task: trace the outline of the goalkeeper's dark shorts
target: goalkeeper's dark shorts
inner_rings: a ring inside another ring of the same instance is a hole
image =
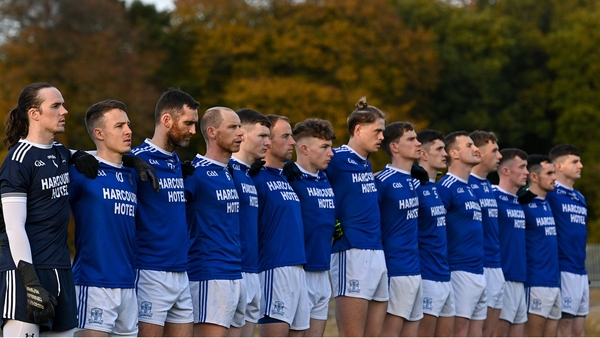
[[[63,331],[70,330],[77,327],[77,309],[75,289],[73,277],[71,269],[36,269],[37,274],[41,284],[48,292],[55,296],[57,300],[57,304],[54,308],[55,312],[55,317],[46,323],[40,325],[40,331]],[[16,320],[24,322],[33,323],[27,316],[27,298],[24,285],[20,273],[16,270],[0,271],[0,309],[2,312],[2,328],[7,320]]]

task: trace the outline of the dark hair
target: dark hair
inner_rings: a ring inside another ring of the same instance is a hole
[[[423,148],[427,148],[428,147],[430,143],[434,142],[435,140],[439,140],[443,142],[445,142],[445,138],[443,134],[441,132],[434,130],[429,129],[427,130],[423,130],[418,132],[417,135],[417,140],[421,143]]]
[[[402,137],[405,131],[410,131],[414,130],[414,126],[408,122],[395,122],[385,127],[383,134],[384,138],[381,145],[382,149],[391,157],[392,155],[390,149],[390,143],[396,141]]]
[[[363,96],[355,105],[357,108],[351,113],[347,119],[347,123],[349,128],[349,135],[353,136],[356,125],[363,124],[368,124],[373,123],[379,119],[384,119],[385,121],[386,116],[382,111],[375,107],[367,104],[366,97]]]
[[[455,147],[456,140],[458,137],[465,136],[469,137],[468,133],[464,131],[456,131],[447,135],[444,141],[446,150],[449,153],[451,149]]]
[[[267,115],[266,116],[271,124],[270,128],[272,131],[272,129],[275,125],[277,121],[282,120],[283,120],[289,123],[289,119],[287,117],[279,115],[271,114]],[[273,138],[273,134],[272,135],[271,133],[270,138]]]
[[[558,144],[551,149],[549,153],[549,157],[553,163],[554,162],[558,159],[558,158],[563,156],[570,155],[581,156],[579,151],[578,148],[571,144]]]
[[[527,168],[530,173],[534,172],[539,175],[540,168],[541,169],[544,162],[549,163],[551,164],[552,162],[549,156],[537,154],[533,154],[528,157],[528,159]]]
[[[506,148],[499,151],[502,156],[499,163],[499,167],[502,167],[504,163],[505,163],[514,159],[517,157],[521,158],[523,160],[528,160],[528,154],[524,151],[520,149],[514,148]]]
[[[27,137],[29,128],[28,113],[29,109],[34,108],[39,108],[43,101],[39,94],[39,90],[46,88],[56,88],[52,84],[40,82],[42,83],[34,83],[27,86],[20,93],[17,106],[12,109],[8,114],[5,120],[5,131],[6,135],[3,141],[9,150],[21,139]]]
[[[469,135],[477,147],[483,146],[490,142],[492,142],[497,143],[498,141],[497,136],[492,132],[491,132],[476,130]]]
[[[93,140],[94,138],[93,131],[99,121],[103,118],[105,113],[111,110],[115,109],[119,109],[127,113],[127,106],[123,103],[119,101],[109,99],[96,103],[89,107],[85,115],[85,122],[86,128]]]
[[[170,89],[162,94],[157,103],[155,109],[155,123],[157,126],[160,121],[161,116],[168,113],[174,120],[178,120],[183,112],[184,105],[186,105],[191,109],[198,109],[199,103],[195,101],[193,97],[186,93],[178,89]]]
[[[313,118],[309,118],[302,122],[296,123],[293,130],[293,134],[294,140],[298,141],[303,138],[309,137],[313,137],[329,141],[336,138],[334,130],[332,125],[329,121],[321,119]]]
[[[253,125],[259,123],[264,126],[270,129],[271,127],[271,122],[266,116],[259,112],[255,110],[247,108],[241,108],[236,111],[240,119],[240,123],[243,125]]]

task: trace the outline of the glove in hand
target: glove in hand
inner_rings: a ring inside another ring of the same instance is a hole
[[[157,175],[155,169],[150,165],[142,159],[136,156],[127,154],[122,156],[123,166],[134,168],[139,175],[142,181],[147,181],[149,180],[155,192],[160,192],[160,187]]]
[[[43,287],[42,287],[34,267],[31,263],[25,262],[21,260],[18,265],[18,270],[22,278],[25,287],[27,299],[27,314],[30,320],[37,324],[46,324],[48,320],[54,318],[55,314],[54,307],[57,303],[56,298]]]
[[[75,165],[76,168],[79,172],[84,174],[87,178],[93,179],[97,177],[99,167],[99,163],[97,159],[93,155],[81,150],[79,150],[71,155],[71,163]]]
[[[283,167],[283,173],[286,177],[289,183],[295,180],[300,180],[302,176],[302,173],[296,164],[292,161],[286,161]]]

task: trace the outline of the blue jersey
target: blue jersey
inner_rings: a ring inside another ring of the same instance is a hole
[[[423,185],[416,182],[419,201],[418,222],[418,235],[420,264],[421,278],[433,281],[446,282],[450,282],[450,270],[447,257],[446,209],[438,193],[434,182],[429,181]]]
[[[478,199],[482,210],[482,219],[484,239],[484,267],[489,268],[501,268],[501,254],[498,225],[498,208],[496,199],[490,183],[487,179],[471,174],[469,178],[469,183],[473,192]]]
[[[188,252],[190,240],[186,222],[185,194],[180,160],[176,153],[171,153],[159,148],[148,139],[144,143],[132,150],[132,154],[141,158],[153,166],[159,179],[160,192],[156,193],[149,182],[142,182],[137,175],[139,212],[136,220],[136,269],[176,272],[183,272],[187,270]]]
[[[298,166],[303,173],[301,179],[290,182],[290,184],[298,196],[300,200],[304,230],[304,243],[306,255],[306,261],[305,270],[310,271],[326,271],[330,269],[331,243],[335,227],[335,204],[333,191],[327,177],[323,171],[320,171],[315,175],[305,171],[302,167]]]
[[[369,160],[360,156],[346,144],[338,148],[333,149],[334,154],[326,171],[335,194],[336,212],[336,219],[341,222],[343,236],[333,242],[332,249],[333,253],[354,248],[362,249],[383,250],[381,235],[380,218],[377,189]]]
[[[258,198],[256,188],[252,179],[248,174],[250,166],[233,157],[229,162],[234,171],[234,182],[238,193],[240,205],[239,215],[240,223],[241,268],[242,272],[255,273],[259,273],[258,254]]]
[[[446,218],[446,225],[448,245],[448,260],[451,271],[459,270],[477,274],[483,274],[483,261],[484,257],[483,242],[483,237],[482,214],[478,198],[474,194],[468,182],[452,174],[448,173],[437,183],[438,193],[439,193],[447,211]]]
[[[551,208],[546,200],[538,197],[536,197],[531,203],[522,205],[526,218],[526,236],[527,276],[526,287],[560,287],[560,273],[559,269],[557,240],[555,222]]]
[[[587,274],[585,265],[587,237],[587,206],[585,198],[579,191],[568,188],[556,182],[555,190],[548,193],[547,199],[553,211],[555,219],[557,231],[558,249],[560,270],[580,275]]]
[[[403,171],[389,165],[376,176],[376,183],[379,196],[379,206],[381,218],[381,229],[383,241],[383,246],[389,277],[401,276],[420,275],[418,236],[418,223],[419,201],[413,179],[408,171]]]
[[[304,234],[300,201],[293,189],[280,169],[264,166],[258,174],[252,177],[257,190],[259,204],[258,227],[259,266],[261,271],[287,266],[302,265],[306,263],[304,244]]]
[[[110,164],[99,158],[99,165],[98,176],[91,180],[71,166],[69,170],[71,178],[70,198],[75,226],[75,255],[73,265],[73,272],[75,284],[79,285],[108,288],[135,288],[135,258],[134,254],[135,240],[135,218],[137,209],[136,176],[131,169]]]
[[[494,187],[494,191],[498,205],[498,219],[502,269],[505,280],[515,282],[525,282],[527,278],[527,273],[526,250],[526,226],[525,215],[516,195],[507,192],[498,187]]]
[[[70,217],[70,208],[68,195],[70,178],[68,173],[70,156],[70,151],[61,144],[43,145],[35,144],[21,139],[7,154],[0,170],[0,193],[3,197],[22,196],[27,198],[27,215],[25,223],[25,228],[31,249],[33,263],[37,269],[67,269],[71,268],[70,253],[67,244],[67,230]],[[0,271],[6,271],[16,268],[11,255],[7,235],[4,228],[0,238],[2,250],[0,250]]]
[[[239,238],[239,197],[232,178],[227,168],[227,164],[220,163],[197,154],[192,163],[196,169],[193,175],[189,176],[184,180],[188,226],[191,234],[191,244],[188,257],[188,274],[190,281],[221,280],[241,279],[241,254]]]

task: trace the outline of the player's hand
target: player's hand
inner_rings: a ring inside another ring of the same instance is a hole
[[[94,180],[97,176],[99,167],[99,163],[97,159],[92,155],[86,152],[81,150],[77,150],[76,152],[71,155],[71,163],[75,165],[76,169],[81,173],[82,173],[87,177]]]
[[[427,171],[419,165],[413,164],[411,170],[411,176],[414,178],[419,180],[422,185],[426,184],[429,180],[429,175]]]
[[[139,175],[142,181],[147,181],[149,180],[155,192],[160,192],[160,187],[158,177],[154,168],[145,161],[137,156],[127,154],[122,156],[123,166],[134,168]]]
[[[249,177],[250,176],[254,176],[260,172],[260,171],[266,162],[265,161],[261,159],[256,159],[252,164],[248,172]]]
[[[531,202],[537,195],[533,193],[529,190],[528,189],[526,190],[520,190],[517,192],[518,200],[520,204],[527,204]]]
[[[54,307],[57,303],[56,298],[43,287],[42,287],[34,267],[31,263],[28,263],[21,260],[18,265],[18,270],[22,278],[25,287],[27,299],[27,314],[30,320],[37,324],[44,324],[46,323],[55,316]]]
[[[182,170],[182,174],[184,179],[194,174],[196,168],[192,165],[191,161],[187,160],[181,163]]]
[[[286,161],[283,167],[283,173],[286,177],[289,183],[295,180],[300,180],[302,176],[302,173],[298,167],[294,162],[290,160],[291,161]]]
[[[340,239],[343,235],[343,230],[341,226],[341,224],[339,220],[336,220],[334,233],[333,235],[333,239],[336,240]]]

